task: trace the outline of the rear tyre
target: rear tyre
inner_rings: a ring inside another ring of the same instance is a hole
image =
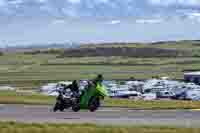
[[[75,98],[73,98],[72,103],[72,109],[74,112],[78,112],[80,109],[79,99]]]
[[[100,99],[97,97],[93,97],[90,102],[89,104],[89,108],[90,112],[94,112],[95,111],[99,108],[100,104]]]
[[[53,109],[53,112],[56,112],[58,110],[55,106]]]

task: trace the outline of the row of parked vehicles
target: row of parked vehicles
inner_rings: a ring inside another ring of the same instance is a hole
[[[62,82],[59,82],[55,88],[54,84],[43,87],[43,92],[44,90],[45,94],[50,95],[48,94],[54,95],[53,93],[49,93],[49,91],[45,91],[50,89],[51,87],[56,93],[57,99],[55,105],[53,109],[55,111],[63,111],[70,108],[74,111],[76,112],[82,109],[87,109],[93,112],[94,111],[98,109],[101,105],[101,101],[105,98],[104,97],[108,96],[112,98],[127,98],[136,99],[151,100],[155,100],[163,98],[171,99],[184,100],[200,100],[200,86],[188,83],[185,83],[176,81],[164,80],[159,80],[153,79],[145,82],[137,81],[130,81],[128,82],[124,85],[118,85],[115,83],[106,81],[102,82],[102,80],[91,82],[86,81],[82,82],[80,82],[79,91],[74,91],[68,88],[70,86],[71,82],[62,85]],[[53,89],[56,88],[58,89]]]

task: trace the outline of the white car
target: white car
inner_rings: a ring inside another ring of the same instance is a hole
[[[171,98],[176,95],[175,94],[175,93],[170,91],[166,91],[168,90],[164,91],[161,91],[157,93],[157,97],[160,98]]]
[[[132,98],[141,96],[141,93],[140,92],[125,90],[112,90],[114,91],[110,91],[109,93],[111,97],[122,98]]]
[[[190,90],[186,91],[186,99],[191,100],[200,101],[200,90]]]
[[[142,99],[148,101],[152,100],[156,100],[157,99],[157,95],[154,93],[145,93],[147,94],[142,94]]]

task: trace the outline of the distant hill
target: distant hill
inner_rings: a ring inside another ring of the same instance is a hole
[[[190,54],[188,52],[181,50],[166,49],[156,48],[139,48],[117,47],[106,47],[104,48],[87,48],[73,49],[69,49],[65,50],[64,54],[61,55],[61,57],[91,57],[102,56],[106,57],[113,56],[132,57],[144,57],[142,58],[149,57],[175,57],[190,56]]]
[[[180,41],[168,41],[149,43],[112,43],[92,44],[85,44],[80,46],[80,48],[72,49],[66,49],[64,53],[59,57],[82,57],[103,56],[107,57],[112,56],[133,57],[147,58],[145,57],[199,57],[200,55],[200,40],[184,40]]]
[[[172,45],[179,45],[179,46],[187,44],[188,46],[191,45],[198,45],[196,46],[200,45],[200,40],[182,40],[180,41],[161,41],[149,43],[130,43],[118,42],[108,43],[104,43],[84,44],[80,46],[83,48],[87,48],[102,47],[114,47],[112,46],[117,47],[144,47],[148,46],[152,47],[163,46],[166,48],[168,48],[167,45],[173,47],[171,48],[176,47]]]
[[[6,48],[2,48],[3,51],[10,52],[21,52],[36,51],[40,50],[55,49],[59,49],[64,48],[62,49],[72,48],[76,48],[80,46],[80,44],[74,43],[54,43],[50,44],[34,44],[24,45],[8,46]]]
[[[65,43],[57,44],[57,43],[42,45],[43,44],[21,46],[9,47],[6,49],[4,49],[4,51],[9,52],[23,52],[26,54],[59,54],[60,59],[61,58],[66,57],[90,57],[101,56],[108,57],[112,56],[131,57],[147,58],[156,57],[200,57],[200,40],[184,40],[180,41],[164,41],[149,43],[111,43],[89,44],[85,44]]]

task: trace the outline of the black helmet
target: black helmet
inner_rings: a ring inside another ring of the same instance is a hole
[[[98,74],[97,78],[95,79],[98,81],[102,82],[103,81],[103,77],[102,74]]]
[[[103,78],[102,74],[98,74],[98,78],[104,79]]]

